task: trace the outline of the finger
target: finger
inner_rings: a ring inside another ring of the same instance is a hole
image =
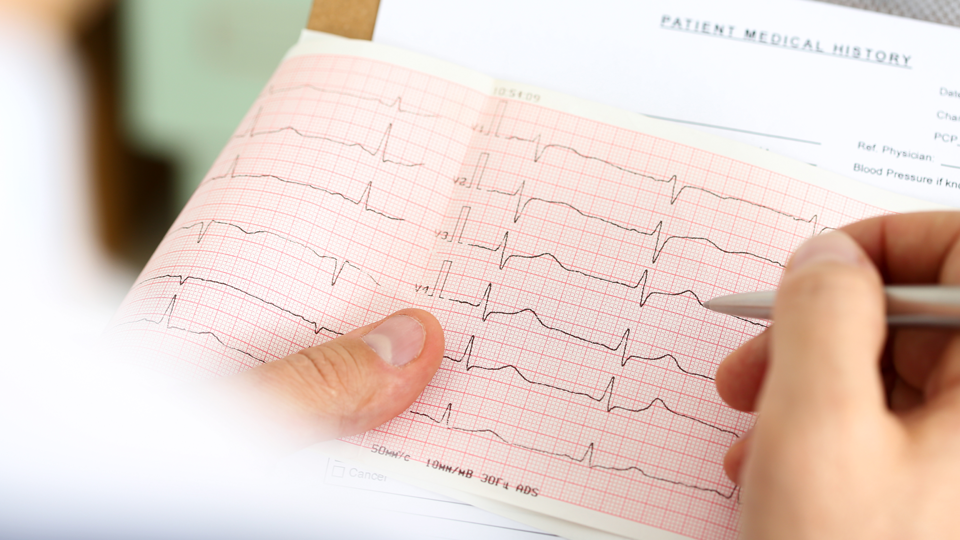
[[[852,237],[863,249],[884,277],[887,282],[916,284],[941,282],[941,278],[947,274],[960,277],[960,254],[957,250],[960,237],[960,212],[926,212],[882,216],[850,224],[840,229]]]
[[[886,216],[852,224],[844,228],[861,244],[889,281],[893,283],[929,283],[960,284],[960,212],[932,212]],[[960,385],[960,343],[955,333],[933,330],[901,330],[894,338],[893,361],[900,376],[912,386],[923,389],[928,402],[937,395]]]
[[[728,356],[720,365],[716,374],[716,387],[721,398],[731,407],[738,410],[747,412],[755,410],[756,400],[762,385],[767,366],[769,343],[769,330],[764,332],[746,342]]]
[[[960,433],[960,339],[953,338],[946,348],[942,359],[933,369],[924,389],[927,402],[931,405],[930,415],[933,422],[944,425],[955,435]]]
[[[443,332],[438,321],[426,311],[407,308],[377,323],[353,331],[333,340],[245,372],[222,382],[227,391],[250,405],[242,408],[247,417],[238,419],[247,422],[256,429],[265,428],[268,436],[278,437],[286,447],[302,447],[320,441],[362,433],[383,424],[401,413],[413,403],[430,381],[442,361],[444,346]]]
[[[818,236],[804,243],[792,257],[784,273],[774,307],[769,366],[758,409],[773,422],[795,423],[799,432],[805,425],[819,430],[829,422],[845,425],[868,414],[887,410],[879,366],[886,330],[884,300],[880,276],[863,251],[850,236],[838,231]]]
[[[891,283],[931,283],[960,284],[960,212],[934,212],[885,216],[849,225],[843,229],[858,241]],[[923,390],[927,409],[926,416],[929,421],[920,423],[921,430],[933,425],[947,428],[941,432],[960,432],[960,337],[947,332],[913,330],[905,335],[900,343],[894,343],[893,359],[898,372],[911,385]]]
[[[729,479],[740,486],[740,478],[743,465],[749,452],[749,442],[752,431],[748,431],[730,447],[724,457],[723,466],[725,472]]]
[[[907,412],[923,404],[924,399],[921,391],[907,383],[904,379],[898,377],[894,383],[890,392],[889,405],[891,410],[900,413]]]
[[[894,366],[899,377],[914,388],[922,389],[927,386],[927,382],[934,368],[940,359],[944,357],[944,352],[949,344],[954,338],[955,334],[946,330],[934,329],[904,328],[893,331],[891,339],[891,353]]]

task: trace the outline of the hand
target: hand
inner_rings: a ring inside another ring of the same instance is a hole
[[[227,413],[244,436],[268,443],[273,451],[292,451],[326,440],[363,433],[390,420],[408,408],[422,392],[440,365],[444,350],[444,337],[439,322],[427,311],[407,308],[379,322],[355,330],[333,340],[214,383],[215,404],[218,409]]]
[[[772,327],[731,354],[720,367],[716,377],[719,394],[735,409],[760,413],[753,431],[730,449],[724,462],[728,475],[741,486],[743,538],[851,539],[956,538],[960,527],[960,335],[952,331],[925,329],[889,329],[885,325],[882,283],[921,284],[927,283],[960,284],[960,212],[889,216],[863,221],[807,241],[792,257],[783,275],[774,310]]]

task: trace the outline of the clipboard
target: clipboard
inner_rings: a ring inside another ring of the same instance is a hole
[[[315,30],[355,39],[371,40],[373,35],[379,6],[379,0],[314,0],[308,20],[307,29]]]

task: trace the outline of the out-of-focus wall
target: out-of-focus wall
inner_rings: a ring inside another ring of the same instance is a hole
[[[124,125],[131,140],[145,150],[172,158],[176,166],[176,204],[181,207],[205,174],[289,47],[294,45],[307,20],[312,0],[125,0],[121,5],[121,37],[123,60]]]

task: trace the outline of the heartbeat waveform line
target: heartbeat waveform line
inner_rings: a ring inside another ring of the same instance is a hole
[[[374,214],[393,221],[406,221],[404,218],[393,216],[379,210],[372,208],[369,203],[373,188],[373,181],[368,182],[364,190],[357,199],[353,199],[342,193],[309,183],[286,179],[272,174],[236,174],[236,168],[239,161],[239,155],[234,160],[230,168],[222,175],[211,177],[201,183],[201,185],[211,182],[229,178],[271,179],[283,183],[303,187],[314,190],[337,197],[351,204],[361,207],[363,211],[370,212]]]
[[[627,472],[634,471],[649,479],[696,490],[713,493],[728,500],[733,498],[738,488],[734,487],[728,494],[717,489],[650,474],[640,467],[635,465],[623,467],[594,463],[595,443],[591,442],[580,457],[562,452],[557,452],[510,441],[492,429],[473,429],[456,426],[449,423],[452,415],[452,402],[447,405],[440,418],[435,418],[429,414],[418,411],[409,411],[413,415],[425,418],[438,425],[450,430],[473,434],[489,434],[507,445],[555,457],[565,458],[571,461],[583,464],[590,468],[619,472]]]
[[[245,355],[261,363],[266,363],[266,360],[260,358],[252,354],[245,350],[229,345],[214,332],[210,331],[199,331],[173,325],[172,320],[175,307],[178,299],[178,295],[174,295],[169,302],[167,307],[161,315],[159,319],[155,320],[146,317],[139,319],[119,323],[115,326],[121,326],[142,323],[151,323],[160,326],[166,320],[165,328],[168,330],[175,330],[197,335],[212,337],[224,347],[235,351]]]
[[[604,391],[596,397],[588,392],[574,390],[548,383],[540,382],[530,378],[515,365],[509,364],[493,367],[483,366],[472,363],[474,342],[476,336],[471,336],[459,359],[445,354],[444,358],[456,363],[464,363],[466,372],[476,369],[493,372],[505,371],[512,371],[528,384],[547,388],[572,395],[584,397],[602,405],[607,413],[622,411],[628,413],[640,413],[650,410],[657,404],[673,415],[687,419],[736,438],[741,438],[737,432],[708,422],[693,416],[674,410],[661,397],[656,397],[646,405],[638,408],[633,408],[613,404],[613,400],[617,378],[612,375]],[[671,358],[678,369],[687,374],[713,381],[712,377],[688,371],[682,367],[673,355],[666,354],[660,357],[646,360],[655,360]]]
[[[389,109],[396,108],[398,113],[403,114],[408,114],[424,118],[445,118],[438,114],[420,112],[410,109],[404,109],[402,105],[402,96],[398,95],[393,101],[387,101],[380,97],[368,96],[353,92],[329,89],[309,84],[302,84],[278,89],[272,85],[268,91],[268,95],[272,95],[289,92],[302,89],[309,89],[320,93],[340,95],[354,98],[359,100],[376,102]]]
[[[344,335],[343,333],[325,326],[291,310],[283,307],[269,300],[263,298],[226,282],[194,276],[173,274],[165,274],[145,279],[137,283],[134,287],[138,287],[149,282],[157,281],[165,279],[178,279],[180,287],[189,281],[193,281],[218,285],[228,288],[275,308],[296,318],[301,320],[309,325],[314,333],[326,332],[338,336]]]
[[[236,134],[231,138],[235,139],[246,138],[244,137],[252,136],[263,110],[263,106],[260,106],[257,111],[250,123],[250,128],[242,132]]]
[[[487,322],[492,316],[502,316],[509,317],[529,314],[539,325],[548,330],[588,344],[600,347],[614,353],[619,352],[620,356],[619,362],[621,367],[626,366],[628,362],[650,360],[650,358],[628,354],[631,332],[631,328],[626,328],[618,343],[614,345],[588,338],[554,326],[547,324],[533,308],[523,308],[512,311],[495,311],[489,309],[489,302],[493,287],[493,283],[488,283],[480,299],[476,302],[471,302],[467,300],[454,298],[446,298],[451,302],[476,308],[481,308],[481,322]],[[686,370],[681,367],[682,372],[694,375],[699,375]],[[658,358],[673,355],[665,355]]]
[[[529,197],[524,203],[522,193],[526,182],[523,181],[517,190],[511,193],[489,188],[488,192],[517,198],[517,202],[513,217],[513,222],[517,223],[529,204],[534,201],[567,208],[588,219],[596,220],[624,231],[654,238],[654,244],[652,262],[655,264],[666,247],[671,240],[703,241],[721,252],[730,255],[740,255],[752,257],[773,264],[782,268],[786,266],[782,262],[747,251],[725,249],[709,238],[696,236],[669,235],[664,238],[662,231],[665,220],[660,220],[656,226],[649,231],[620,223],[604,217],[587,213],[567,202],[534,197]]]
[[[468,247],[473,247],[492,252],[499,252],[501,257],[498,267],[502,271],[508,262],[513,259],[528,260],[548,259],[552,261],[565,271],[603,282],[624,287],[633,290],[639,289],[639,299],[637,303],[640,308],[644,307],[651,298],[655,296],[677,297],[687,295],[691,297],[703,308],[707,309],[704,303],[692,288],[676,292],[646,291],[649,280],[649,270],[645,269],[636,283],[629,283],[605,277],[568,267],[554,255],[548,252],[541,253],[536,255],[506,254],[510,231],[506,231],[500,245],[493,247],[476,244],[467,244]],[[752,325],[766,328],[767,324],[762,323],[738,316],[730,315],[730,316]]]
[[[200,230],[197,236],[196,243],[200,244],[212,225],[217,224],[231,227],[240,231],[244,234],[252,236],[262,234],[278,238],[285,241],[299,246],[309,251],[319,258],[332,260],[334,264],[330,282],[331,286],[335,286],[345,268],[349,267],[354,269],[366,276],[378,286],[381,285],[375,278],[360,267],[349,260],[343,259],[342,261],[337,257],[329,255],[323,255],[318,252],[307,244],[273,232],[265,230],[257,230],[249,231],[236,224],[224,221],[216,220],[211,220],[206,223],[202,221],[188,226],[181,227],[176,230],[189,230],[199,226]]]
[[[391,122],[385,130],[377,146],[371,149],[359,142],[352,142],[336,139],[323,135],[314,135],[305,133],[292,126],[287,126],[271,130],[266,130],[254,132],[251,127],[250,137],[253,137],[276,134],[284,132],[292,132],[301,137],[307,139],[319,140],[332,143],[350,148],[358,148],[372,157],[375,157],[379,152],[381,162],[394,164],[405,167],[419,167],[425,164],[421,162],[417,163],[400,161],[391,159],[387,157],[387,152],[393,127]]]
[[[490,136],[534,145],[533,162],[538,163],[549,149],[557,149],[565,151],[585,160],[597,162],[628,174],[658,183],[671,184],[672,188],[669,200],[670,206],[674,205],[682,193],[687,189],[700,191],[719,199],[740,202],[783,216],[798,222],[812,224],[812,232],[816,230],[819,218],[817,214],[807,218],[788,213],[775,208],[738,197],[723,195],[703,187],[692,184],[683,184],[678,191],[677,187],[680,183],[676,175],[668,179],[659,178],[630,168],[599,157],[586,154],[570,146],[553,143],[542,144],[542,133],[530,138],[526,138],[515,135],[500,136],[500,128],[506,109],[507,101],[501,101],[502,107],[498,104],[494,120],[496,129],[484,131],[483,126],[474,125],[474,130],[485,136]]]
[[[506,365],[495,368],[489,368],[477,365],[472,363],[474,345],[476,336],[472,334],[459,358],[455,358],[446,354],[444,357],[456,363],[464,363],[466,370],[469,371],[474,368],[493,371],[510,367],[517,371],[518,375],[529,383],[545,386],[568,392],[574,394],[588,396],[588,394],[584,394],[560,387],[534,381],[523,375],[517,367],[510,365]],[[642,361],[648,363],[669,359],[675,366],[678,370],[687,375],[701,378],[710,381],[716,381],[713,377],[684,368],[673,354],[668,353],[655,357],[643,357],[636,355],[630,357],[631,360]],[[603,399],[593,399],[599,402]]]
[[[502,240],[496,247],[492,247],[480,244],[467,243],[467,246],[484,250],[500,254],[500,261],[498,264],[499,269],[503,270],[510,261],[515,259],[522,260],[534,260],[545,258],[552,260],[565,271],[582,275],[589,278],[612,284],[627,287],[625,288],[636,289],[641,283],[632,284],[594,274],[568,267],[555,256],[552,253],[546,252],[535,255],[507,254],[509,238],[509,231],[505,232]],[[646,269],[643,274],[646,276]]]

